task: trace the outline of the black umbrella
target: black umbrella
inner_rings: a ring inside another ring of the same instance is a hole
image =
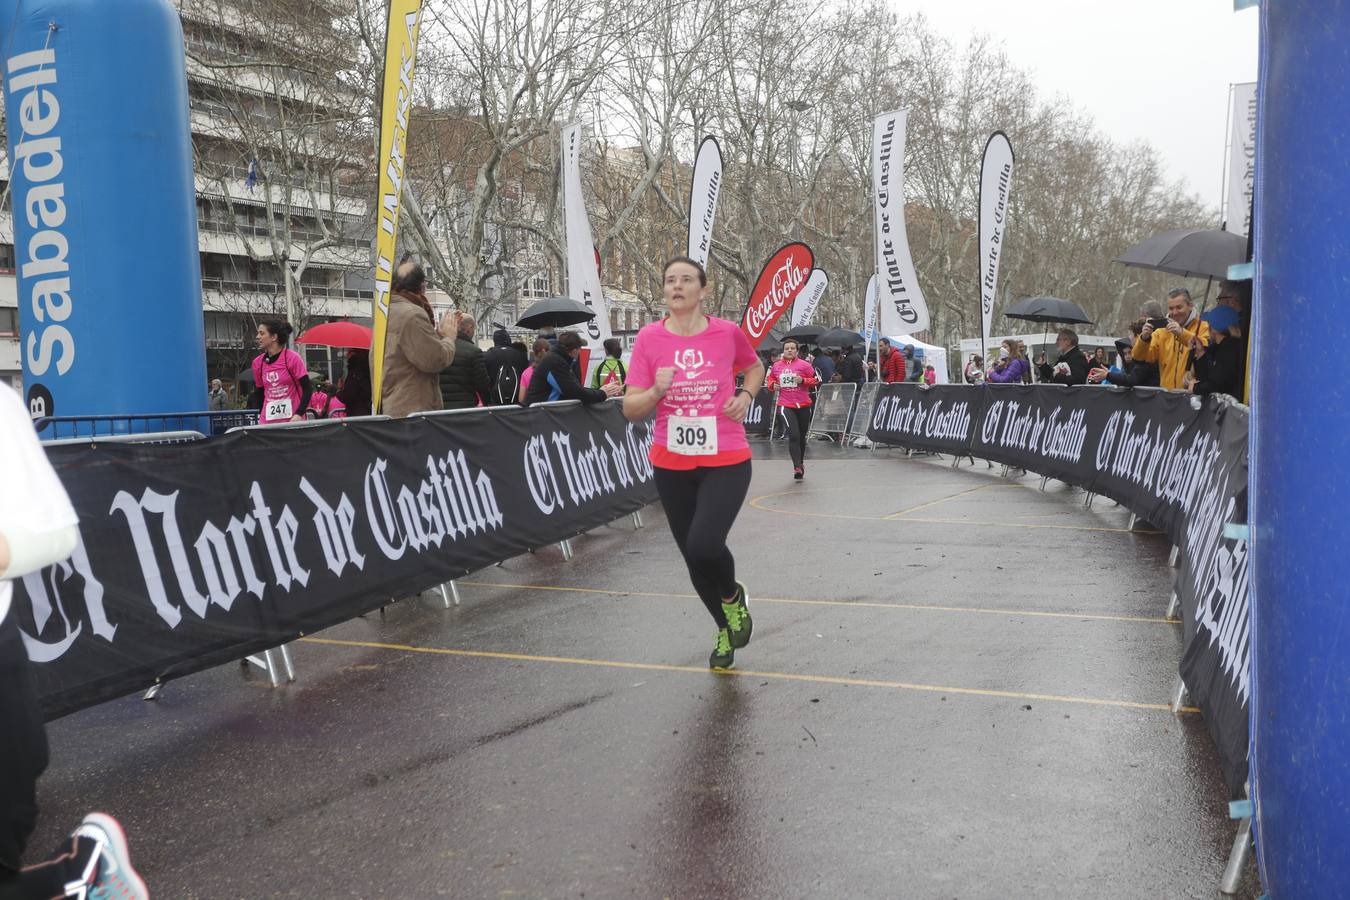
[[[1217,230],[1178,229],[1158,234],[1130,248],[1114,261],[1126,265],[1164,272],[1185,277],[1226,279],[1229,266],[1246,261],[1247,240],[1244,236]]]
[[[530,329],[563,327],[582,323],[594,319],[596,312],[586,305],[565,297],[552,297],[537,302],[527,309],[523,316],[516,323],[518,327]]]
[[[823,326],[813,325],[807,325],[794,327],[783,336],[783,340],[790,339],[812,343],[816,343],[821,336],[827,331]]]
[[[1076,304],[1070,301],[1051,297],[1036,297],[1022,299],[1004,311],[1004,316],[1008,318],[1043,323],[1091,324],[1083,310]]]
[[[820,346],[845,348],[862,345],[866,339],[858,332],[842,328],[836,328],[825,332],[816,339],[816,343]]]
[[[782,350],[784,340],[771,333],[764,337],[758,346],[757,350],[770,352]]]

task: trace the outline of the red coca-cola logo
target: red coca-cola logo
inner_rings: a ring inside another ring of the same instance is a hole
[[[764,266],[751,293],[741,326],[753,346],[757,347],[784,312],[791,307],[807,281],[814,264],[814,254],[804,243],[791,243],[778,250]]]

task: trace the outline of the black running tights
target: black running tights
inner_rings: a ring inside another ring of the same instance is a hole
[[[48,761],[48,751],[43,722],[31,676],[30,665],[15,622],[16,612],[12,610],[0,623],[0,900],[23,898],[50,898],[64,896],[66,883],[78,878],[89,858],[92,841],[67,838],[57,852],[40,864],[20,872],[20,859],[35,825],[38,811],[35,786]]]
[[[801,467],[803,463],[807,437],[812,417],[812,406],[796,408],[783,407],[780,410],[787,424],[789,450],[794,467]]]
[[[734,558],[727,547],[727,537],[747,494],[751,478],[751,464],[748,460],[734,465],[681,470],[655,469],[655,482],[674,538],[686,562],[693,586],[720,629],[728,628],[721,604],[724,599],[734,597],[736,590]]]

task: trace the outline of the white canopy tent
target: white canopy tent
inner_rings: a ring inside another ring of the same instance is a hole
[[[936,383],[943,384],[950,383],[948,367],[948,351],[944,348],[919,341],[910,336],[903,335],[899,336],[884,336],[895,347],[902,348],[906,346],[911,346],[915,348],[915,359],[920,361],[924,365],[932,365],[935,371]]]

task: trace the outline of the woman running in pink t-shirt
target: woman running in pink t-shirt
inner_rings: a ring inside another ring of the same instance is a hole
[[[799,345],[795,340],[789,339],[783,342],[782,358],[775,362],[768,376],[766,386],[777,393],[777,406],[787,423],[789,450],[794,468],[794,479],[800,481],[804,476],[804,459],[807,435],[810,426],[812,411],[812,401],[809,389],[820,383],[814,367],[799,356]]]
[[[657,413],[650,456],[655,470],[655,481],[673,536],[686,562],[694,588],[717,624],[718,634],[708,665],[717,670],[734,666],[734,651],[749,644],[752,626],[745,587],[735,579],[735,561],[726,544],[727,537],[747,493],[751,477],[750,451],[742,423],[764,378],[764,367],[743,332],[734,323],[705,315],[701,306],[709,291],[704,267],[688,257],[675,257],[664,266],[663,293],[670,317],[642,328],[633,347],[623,407],[626,418],[636,421]],[[736,387],[736,374],[744,372],[743,386]]]
[[[263,351],[251,364],[256,386],[250,396],[249,406],[260,411],[259,420],[262,425],[304,420],[304,413],[309,407],[313,390],[304,361],[300,355],[287,347],[293,327],[283,320],[264,320],[258,326],[256,337],[258,347]]]

